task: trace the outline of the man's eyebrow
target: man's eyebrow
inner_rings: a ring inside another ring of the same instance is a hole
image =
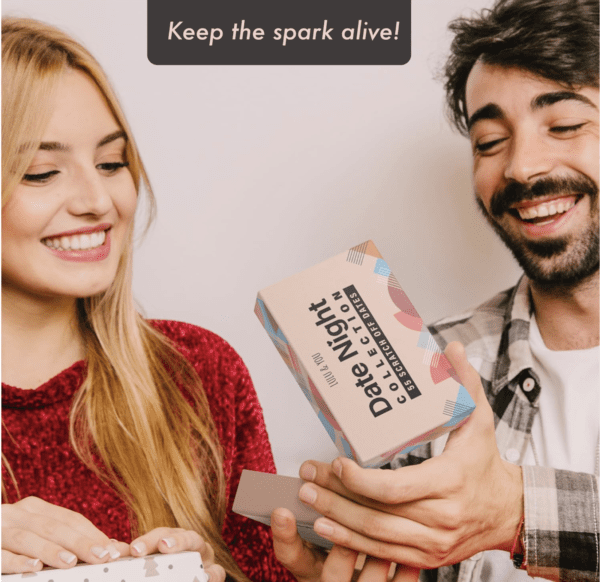
[[[120,129],[108,135],[98,142],[96,147],[98,148],[118,139],[123,138],[127,142],[127,136],[126,132]]]
[[[493,103],[489,103],[475,111],[472,116],[468,120],[467,124],[467,128],[469,132],[474,124],[481,120],[488,119],[504,119],[504,113],[501,108],[497,105]]]
[[[579,93],[572,91],[557,91],[553,92],[545,93],[535,97],[531,102],[531,109],[534,111],[554,104],[561,101],[574,100],[597,109],[596,105],[591,100]]]

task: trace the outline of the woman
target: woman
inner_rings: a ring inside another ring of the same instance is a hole
[[[238,355],[221,338],[201,328],[178,322],[144,320],[135,310],[131,291],[132,225],[139,191],[144,184],[153,212],[154,202],[146,174],[120,106],[101,68],[85,49],[59,30],[30,19],[3,19],[2,182],[2,292],[3,458],[2,573],[34,572],[45,566],[72,568],[78,560],[98,564],[126,555],[142,556],[155,552],[200,551],[211,582],[259,580],[284,582],[293,578],[276,559],[267,528],[231,513],[232,500],[243,467],[273,473],[275,469],[260,408],[247,371]],[[351,580],[356,553],[336,547],[327,558],[303,545],[296,533],[294,518],[281,509],[274,517],[278,555],[300,581]],[[385,580],[386,565],[372,560],[361,575],[361,580]]]
[[[45,564],[60,568],[73,566],[77,559],[96,564],[124,555],[199,549],[213,580],[223,580],[226,572],[233,580],[287,580],[292,578],[275,559],[267,529],[231,514],[231,503],[242,468],[274,472],[274,466],[261,412],[247,371],[237,354],[220,338],[200,328],[176,322],[146,321],[135,311],[131,291],[131,259],[134,212],[142,183],[154,208],[152,194],[128,125],[102,70],[85,49],[58,30],[31,20],[7,19],[3,23],[3,285],[3,448],[4,455],[3,572],[37,571]]]

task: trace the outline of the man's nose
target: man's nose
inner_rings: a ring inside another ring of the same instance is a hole
[[[553,167],[553,157],[547,146],[542,138],[534,132],[529,132],[523,131],[515,133],[510,146],[509,155],[504,174],[506,179],[511,180],[525,184],[535,180],[549,173]]]

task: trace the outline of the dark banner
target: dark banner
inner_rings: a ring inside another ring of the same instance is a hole
[[[244,64],[283,65],[361,65],[402,65],[409,61],[411,54],[411,4],[409,0],[148,0],[148,59],[155,65]]]

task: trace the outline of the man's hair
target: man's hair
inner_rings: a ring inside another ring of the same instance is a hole
[[[483,63],[523,69],[536,75],[562,84],[570,88],[586,86],[598,86],[599,69],[599,0],[498,0],[492,8],[483,10],[472,18],[458,18],[450,23],[449,28],[455,35],[444,73],[448,115],[452,123],[463,133],[467,133],[467,113],[465,99],[465,89],[468,77],[475,62],[479,60]]]

